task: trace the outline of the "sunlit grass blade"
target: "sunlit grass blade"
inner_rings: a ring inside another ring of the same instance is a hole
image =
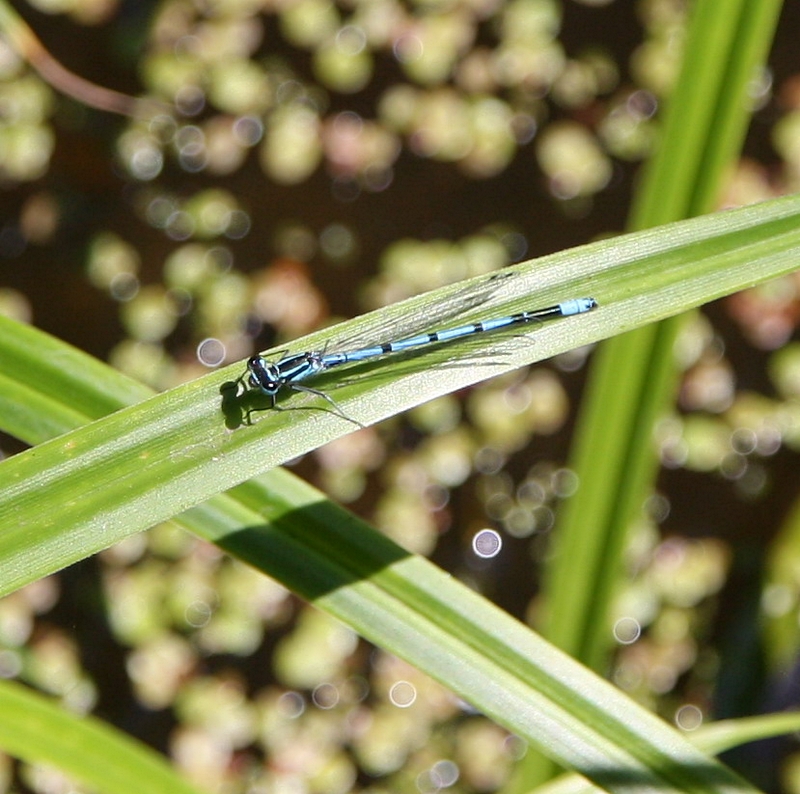
[[[559,646],[598,671],[606,671],[613,641],[609,623],[612,600],[617,590],[629,529],[641,511],[654,481],[657,466],[652,441],[653,426],[674,399],[677,375],[672,352],[681,321],[680,317],[608,341],[597,355],[581,412],[572,464],[582,488],[561,513],[545,582],[545,634]],[[756,4],[741,0],[722,5],[711,0],[700,0],[693,4],[681,71],[664,116],[658,151],[645,168],[645,176],[631,212],[630,228],[645,228],[710,211],[718,199],[723,175],[739,152],[749,116],[747,102],[752,81],[763,64],[773,36],[781,6],[779,0]],[[522,790],[550,777],[553,767],[531,755],[523,762],[512,790]],[[597,466],[597,451],[602,450],[603,466]],[[575,588],[576,577],[584,586]]]
[[[667,790],[714,791],[738,785],[720,768],[687,756],[685,740],[606,682],[600,680],[493,605],[422,558],[409,554],[355,520],[343,518],[338,508],[320,501],[311,488],[294,481],[291,498],[282,507],[259,482],[250,482],[232,492],[242,503],[264,512],[267,523],[234,532],[208,527],[221,547],[271,573],[278,570],[281,582],[353,627],[370,640],[408,660],[455,691],[483,713],[611,791],[658,785]]]
[[[798,597],[797,571],[800,566],[800,499],[797,499],[785,517],[778,533],[772,542],[765,560],[765,569],[762,604],[762,638],[766,663],[771,673],[783,676],[795,666],[800,642],[800,629],[798,625],[796,608]]]
[[[555,535],[556,550],[546,579],[547,617],[545,635],[596,670],[605,670],[613,640],[609,625],[609,606],[616,590],[629,528],[639,514],[652,485],[656,467],[652,438],[653,425],[674,398],[676,378],[673,354],[674,341],[681,322],[679,318],[612,339],[597,354],[579,422],[573,465],[582,487],[559,517],[559,530]],[[702,0],[694,5],[682,72],[666,113],[660,149],[649,165],[631,217],[633,227],[645,227],[708,211],[719,190],[721,175],[738,151],[748,117],[747,89],[770,44],[781,3],[772,1],[757,5],[742,1],[725,5]],[[603,450],[603,466],[597,466],[597,449]],[[592,529],[587,528],[586,515],[592,516]],[[585,587],[573,587],[577,576]]]
[[[657,152],[644,166],[644,178],[634,200],[629,223],[630,229],[643,229],[711,211],[719,203],[722,180],[739,154],[751,114],[751,91],[766,61],[783,3],[779,0],[752,3],[747,0],[731,0],[723,6],[714,0],[699,0],[692,5],[680,73],[673,91],[666,103]]]
[[[0,591],[5,592],[170,517],[203,500],[353,430],[353,424],[337,416],[312,395],[288,395],[281,409],[257,414],[251,427],[244,423],[242,403],[222,387],[242,371],[234,366],[159,395],[0,463]],[[533,361],[644,324],[796,268],[800,249],[800,198],[790,198],[576,249],[518,268],[505,293],[497,296],[491,310],[502,316],[532,302],[525,292],[535,283],[544,305],[568,294],[595,294],[601,307],[590,314],[544,324],[531,334],[529,344],[516,336],[503,340],[489,334],[477,337],[458,362],[458,345],[435,346],[423,355],[393,358],[360,367],[346,384],[333,388],[333,378],[318,385],[329,389],[346,413],[367,424],[445,393]],[[437,293],[414,300],[413,310],[422,313],[441,298]],[[59,384],[53,371],[45,388],[55,392]],[[556,273],[567,274],[567,286],[558,286]],[[42,501],[59,506],[59,511],[41,510]],[[375,322],[369,316],[347,326]],[[14,359],[1,367],[8,377]]]
[[[106,724],[90,716],[72,714],[60,707],[58,703],[12,681],[0,680],[0,750],[31,763],[45,764],[56,768],[95,791],[111,794],[160,794],[201,794],[199,790],[177,775],[166,760],[151,749],[120,732],[111,730]]]
[[[703,790],[725,790],[726,774],[705,759],[692,755],[667,727],[537,639],[531,632],[423,559],[408,554],[343,511],[289,473],[277,470],[178,516],[179,523],[275,577],[301,595],[351,625],[368,638],[419,666],[501,723],[550,752],[564,764],[574,765],[599,779],[624,774],[626,780],[673,782],[683,790],[693,780],[704,781]],[[58,763],[63,723],[76,719],[65,714],[61,720],[38,720],[35,739],[22,729],[8,749],[21,757]],[[17,343],[28,343],[30,366],[44,364],[41,349],[54,342],[32,328],[8,325],[0,336],[0,352],[8,333],[17,332]],[[70,370],[88,365],[85,355],[62,344],[60,350],[49,350]],[[101,377],[84,384],[104,402]],[[78,755],[62,768],[79,774],[84,755]],[[115,745],[113,735],[93,746]],[[13,731],[14,710],[8,709],[9,731]],[[121,376],[109,372],[111,384]],[[141,780],[151,774],[144,768]]]
[[[537,638],[527,629],[419,557],[413,557],[323,499],[319,493],[278,470],[265,481],[251,482],[179,517],[182,523],[279,579],[363,634],[442,681],[480,710],[531,741],[563,765],[578,769],[610,790],[624,790],[631,785],[663,785],[665,790],[748,791],[720,766],[694,751],[672,730]],[[227,427],[218,387],[236,369],[212,375],[108,417],[0,464],[0,579],[6,591],[86,555],[249,477],[327,436],[329,426],[342,433],[341,419],[316,411],[286,410],[264,414],[252,426]],[[603,308],[572,322],[544,324],[527,344],[515,336],[500,356],[493,341],[482,351],[501,369],[660,317],[793,268],[800,253],[800,200],[794,198],[579,249],[519,269],[510,294],[497,296],[498,314],[530,302],[522,293],[530,280],[545,281],[543,304],[567,293],[596,294]],[[428,360],[383,365],[368,386],[379,392],[389,383],[425,376],[434,382],[432,393],[484,375],[480,368],[431,367]],[[0,326],[0,361],[7,376],[22,380],[38,364],[29,356],[27,369],[4,351],[20,347],[4,343],[19,327],[5,320]],[[37,388],[57,395],[59,373],[53,370]],[[393,389],[394,411],[427,397],[425,392],[401,399]],[[570,285],[547,284],[547,273],[567,272]],[[415,310],[422,312],[440,299],[435,293],[416,300]],[[64,362],[66,378],[74,377],[71,359],[50,354],[47,360]],[[379,411],[356,397],[345,403]],[[471,362],[483,348],[469,347]]]
[[[706,752],[717,754],[754,741],[762,740],[797,732],[800,728],[800,712],[793,711],[732,720],[723,720],[705,725],[686,735],[694,745]],[[588,782],[585,778],[574,774],[563,774],[551,782],[533,789],[529,794],[595,794],[603,790]]]

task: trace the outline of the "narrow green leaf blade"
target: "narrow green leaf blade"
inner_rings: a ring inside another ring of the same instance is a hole
[[[49,764],[98,791],[110,794],[159,794],[198,794],[198,790],[177,775],[165,759],[146,746],[119,732],[110,730],[108,726],[93,717],[71,714],[54,702],[17,683],[0,679],[0,748],[12,755],[32,763]]]
[[[219,393],[240,368],[230,367],[134,405],[0,463],[0,592],[7,592],[35,578],[99,550],[135,531],[142,530],[353,429],[353,425],[314,402],[314,395],[287,395],[286,408],[257,415],[252,426],[243,425],[241,403],[232,406]],[[549,273],[544,303],[571,294],[595,294],[602,306],[590,314],[541,325],[526,344],[517,337],[502,339],[488,333],[475,338],[463,366],[457,360],[458,345],[443,345],[411,358],[389,359],[358,368],[359,377],[332,391],[346,412],[367,424],[433,397],[555,353],[656,320],[769,277],[794,270],[800,260],[800,198],[794,197],[587,246],[518,269],[505,292],[492,305],[499,316],[531,303],[525,292]],[[412,309],[422,313],[441,299],[438,293],[415,300]],[[552,282],[558,272],[570,273],[569,285],[557,291]],[[47,379],[47,389],[54,389],[55,372]],[[59,510],[42,510],[42,503],[59,506]],[[354,325],[375,322],[369,315]],[[319,385],[330,390],[333,379]]]
[[[251,482],[181,516],[181,522],[286,583],[373,640],[398,653],[456,691],[487,714],[611,790],[625,790],[632,779],[645,790],[750,791],[721,766],[690,750],[675,732],[537,638],[531,632],[421,559],[415,559],[325,501],[316,491],[277,470],[263,481]],[[139,512],[154,509],[168,515],[178,506],[250,475],[240,470],[251,457],[260,468],[266,456],[288,454],[262,442],[271,431],[290,444],[282,423],[311,426],[311,436],[337,418],[290,411],[273,412],[252,427],[227,428],[218,393],[223,372],[133,407],[0,464],[0,477],[26,499],[9,498],[5,486],[0,525],[0,582],[23,581],[54,569],[77,553],[81,557],[150,522]],[[569,253],[567,265],[596,268],[595,286],[607,294],[605,326],[571,322],[567,343],[553,332],[557,324],[543,327],[534,338],[536,347],[575,343],[620,326],[670,312],[670,303],[697,300],[691,278],[706,279],[705,294],[733,289],[744,280],[769,276],[793,266],[800,247],[797,200],[707,219],[652,235],[637,235]],[[112,511],[122,502],[114,521],[92,522],[93,510]],[[41,514],[41,500],[56,506],[62,525]],[[79,483],[87,465],[92,477],[76,491],[62,486],[63,479]],[[3,358],[3,340],[14,324],[0,323],[0,364]],[[415,378],[415,367],[402,366],[392,377]],[[528,345],[513,344],[510,355],[531,356]],[[649,266],[652,282],[643,281],[634,264]],[[679,289],[664,276],[666,258]],[[603,321],[601,310],[576,320]],[[86,509],[84,524],[66,521]],[[136,491],[152,477],[153,483],[146,496]],[[23,518],[28,521],[26,533],[16,529]],[[428,377],[442,374],[422,366]],[[49,447],[55,456],[46,466]],[[158,476],[141,471],[154,467]]]

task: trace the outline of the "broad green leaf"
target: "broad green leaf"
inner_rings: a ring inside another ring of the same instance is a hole
[[[269,573],[376,642],[415,664],[568,767],[578,769],[610,790],[649,785],[665,786],[662,790],[750,791],[721,767],[698,753],[663,723],[539,639],[533,633],[425,561],[408,554],[328,502],[320,494],[284,472],[276,471],[180,516],[181,523]],[[257,415],[252,426],[228,427],[219,388],[231,371],[222,371],[113,415],[0,464],[0,568],[7,590],[88,554],[195,501],[329,436],[329,426],[342,433],[342,419],[325,411],[292,410],[310,400],[304,395],[289,395],[284,410]],[[552,290],[538,305],[572,294],[595,293],[603,306],[595,313],[538,328],[530,344],[514,336],[499,347],[487,336],[479,339],[484,348],[468,346],[469,366],[453,366],[455,349],[447,346],[448,366],[432,367],[426,357],[384,363],[359,370],[379,397],[391,382],[416,381],[421,392],[400,402],[401,407],[486,374],[476,361],[501,369],[658,317],[793,269],[800,247],[800,199],[787,199],[571,251],[518,269],[520,276],[507,282],[515,287],[555,267],[573,275],[573,289]],[[8,378],[24,382],[38,366],[36,332],[4,320],[0,325],[0,367]],[[54,368],[35,386],[47,396],[76,378],[74,359],[49,349],[44,362]],[[337,387],[333,380],[328,387],[348,411],[380,412],[371,401],[355,395],[364,380]],[[529,303],[522,298],[492,295],[500,313]],[[441,300],[437,293],[413,301],[413,310],[422,314]],[[286,425],[312,437],[298,443]],[[26,366],[15,353],[27,346],[30,353]],[[354,324],[376,322],[370,316]]]
[[[571,465],[583,487],[559,515],[559,531],[554,534],[554,550],[544,576],[545,636],[596,671],[605,672],[611,651],[610,608],[619,586],[629,529],[637,521],[652,486],[657,468],[652,429],[674,401],[678,375],[673,357],[674,342],[683,322],[679,316],[605,342],[595,359],[580,414]],[[644,177],[634,198],[629,225],[633,229],[645,228],[708,212],[718,205],[723,178],[738,157],[750,114],[749,101],[752,84],[764,64],[782,6],[780,0],[762,2],[699,0],[692,4],[680,73],[662,118],[657,152],[644,166]],[[552,776],[552,766],[530,754],[521,765],[512,791],[521,791]],[[603,450],[603,466],[597,466],[597,449]],[[581,589],[572,586],[576,576],[585,584]],[[585,520],[586,514],[594,517],[591,528]]]
[[[573,465],[583,488],[559,516],[559,531],[555,536],[556,548],[568,549],[568,555],[554,554],[546,581],[547,623],[544,632],[553,642],[598,671],[605,671],[612,635],[609,629],[609,605],[615,595],[629,528],[638,519],[657,470],[652,427],[674,401],[677,375],[672,348],[683,318],[678,317],[613,339],[598,350],[580,417]],[[710,0],[699,0],[694,4],[681,74],[666,109],[659,151],[645,167],[646,174],[634,206],[630,225],[638,229],[710,211],[719,192],[722,176],[738,153],[749,116],[747,93],[770,44],[781,5],[777,0],[756,4],[741,0],[723,4]],[[588,584],[584,590],[568,586],[577,574]],[[588,533],[584,515],[595,516],[596,525]],[[598,448],[604,450],[604,467],[596,466]],[[649,278],[645,267],[641,277]]]
[[[127,408],[0,463],[0,591],[5,592],[96,551],[132,533],[169,518],[214,495],[354,429],[315,395],[287,394],[279,409],[255,414],[252,425],[244,423],[244,411],[251,397],[237,398],[226,385],[241,372],[238,367],[229,367]],[[472,339],[473,345],[441,345],[414,355],[391,357],[348,369],[346,384],[327,376],[315,384],[331,393],[347,414],[367,424],[449,391],[570,348],[645,324],[796,268],[800,251],[800,199],[792,197],[587,246],[518,267],[482,312],[501,315],[534,303],[526,294],[534,283],[538,285],[536,305],[572,295],[595,294],[601,307],[589,314],[542,325],[530,334],[530,340],[487,333]],[[436,292],[390,310],[425,315],[442,297]],[[59,362],[53,357],[44,388],[53,393],[60,387],[54,372]],[[5,377],[14,377],[13,360],[0,362]],[[377,318],[368,316],[346,326],[369,327]],[[317,336],[299,347],[324,345],[323,337]],[[42,510],[43,503],[60,506],[58,511]],[[557,274],[561,274],[566,286],[558,287]]]
[[[800,729],[800,712],[792,711],[732,720],[723,720],[705,725],[693,732],[687,734],[687,738],[696,746],[704,751],[717,754],[747,743],[796,732]],[[595,794],[601,790],[576,774],[565,774],[544,785],[538,787],[530,794]]]
[[[151,749],[120,732],[110,730],[108,726],[96,718],[71,714],[59,706],[56,702],[12,681],[0,680],[0,747],[9,754],[32,763],[50,765],[99,792],[118,794],[134,794],[163,792],[171,794],[199,794],[198,790],[177,775],[166,760]]]

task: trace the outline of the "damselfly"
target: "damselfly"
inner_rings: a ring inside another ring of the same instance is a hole
[[[334,407],[339,414],[346,416],[332,398],[324,392],[307,385],[307,381],[335,367],[438,343],[448,342],[480,333],[532,322],[580,314],[590,311],[598,305],[594,298],[579,298],[565,301],[552,306],[430,332],[421,333],[394,341],[387,341],[364,347],[339,352],[313,351],[285,354],[276,362],[269,361],[260,355],[254,355],[247,361],[247,369],[238,380],[270,397],[271,407],[275,407],[278,394],[285,389],[307,392],[323,398]]]

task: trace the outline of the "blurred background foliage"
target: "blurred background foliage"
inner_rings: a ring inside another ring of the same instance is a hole
[[[344,317],[520,260],[589,241],[623,228],[638,165],[657,143],[659,109],[678,69],[688,5],[680,0],[138,0],[21,0],[15,5],[56,60],[91,83],[159,102],[122,104],[128,116],[93,109],[84,83],[68,99],[34,70],[8,38],[0,38],[0,312],[34,323],[161,390]],[[81,711],[92,711],[165,752],[202,787],[219,792],[488,791],[503,787],[523,747],[424,676],[201,541],[164,525],[0,601],[0,676],[18,676]],[[663,471],[647,518],[634,534],[614,632],[620,648],[610,675],[622,689],[688,731],[704,720],[796,706],[799,580],[797,492],[800,278],[788,278],[717,304],[688,324],[675,353],[684,372],[679,404],[656,433]],[[353,433],[295,464],[296,470],[414,551],[424,554],[535,626],[537,575],[557,506],[577,485],[564,464],[585,350],[421,407],[382,425]],[[753,121],[744,157],[730,175],[722,207],[796,191],[800,177],[800,87],[795,50],[800,8],[787,2],[768,69],[752,82]],[[800,792],[800,754],[789,739],[737,759],[777,791]],[[1,790],[77,791],[52,770],[0,760]],[[20,449],[12,439],[1,439],[6,455]]]

